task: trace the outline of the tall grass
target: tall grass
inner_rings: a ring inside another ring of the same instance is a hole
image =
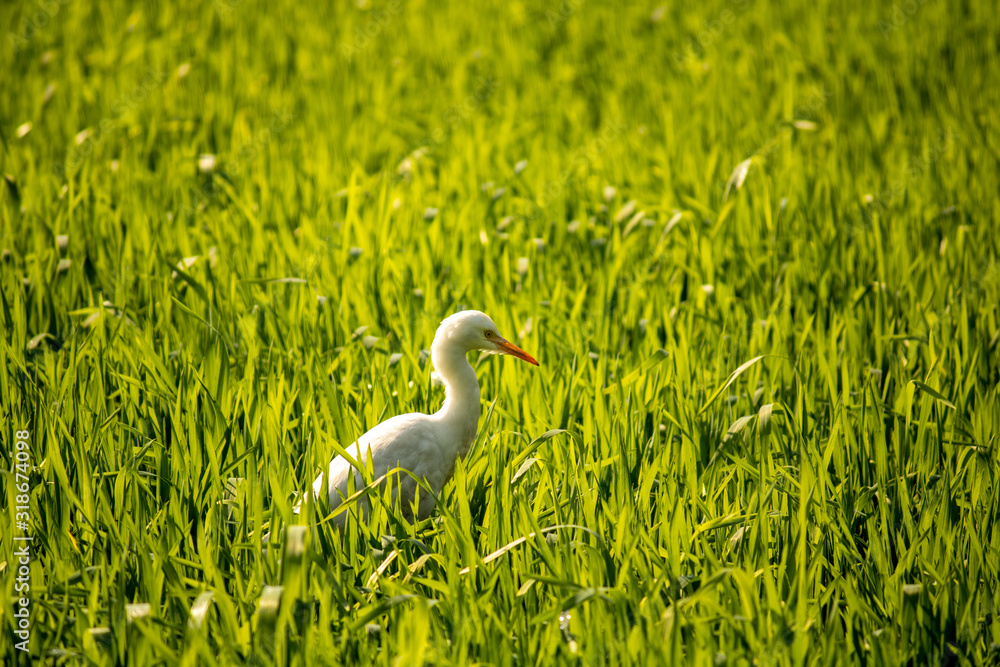
[[[26,657],[15,649],[15,430],[31,430],[31,657],[63,663],[546,664],[556,661],[621,664],[984,663],[998,653],[998,317],[997,17],[989,2],[876,5],[712,1],[696,8],[559,4],[376,3],[333,7],[221,0],[134,6],[126,2],[3,5],[2,164],[0,246],[2,447],[5,511],[0,516],[0,652],[11,665]],[[446,486],[434,518],[411,526],[390,503],[375,502],[371,521],[338,534],[319,507],[295,516],[290,507],[335,450],[390,415],[440,406],[426,354],[438,321],[462,306],[483,310],[543,364],[538,369],[495,358],[475,359],[484,399],[479,439]]]

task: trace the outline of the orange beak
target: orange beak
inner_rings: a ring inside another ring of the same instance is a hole
[[[539,365],[538,361],[525,351],[507,340],[501,338],[501,339],[493,341],[501,354],[507,354],[518,358],[537,366]]]

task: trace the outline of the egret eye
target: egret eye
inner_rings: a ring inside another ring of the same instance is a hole
[[[488,330],[486,330],[485,333],[485,337],[487,338],[491,338],[493,334],[492,335],[492,331]]]

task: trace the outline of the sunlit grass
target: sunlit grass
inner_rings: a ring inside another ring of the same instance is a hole
[[[997,267],[997,20],[992,5],[913,3],[914,11],[836,3],[713,2],[696,8],[608,7],[598,3],[453,5],[394,3],[339,7],[218,0],[140,7],[118,2],[2,5],[4,94],[0,98],[0,239],[2,463],[7,511],[0,513],[0,653],[14,665],[15,430],[31,430],[32,654],[62,662],[208,664],[261,660],[300,664],[549,664],[554,661],[621,664],[980,663],[996,659],[1000,641],[997,462],[1000,271]],[[542,363],[538,368],[494,357],[474,360],[484,395],[480,436],[427,521],[410,526],[397,508],[374,501],[371,521],[339,534],[320,508],[292,514],[293,503],[340,446],[392,414],[436,410],[443,398],[425,354],[439,320],[460,308],[479,308]]]

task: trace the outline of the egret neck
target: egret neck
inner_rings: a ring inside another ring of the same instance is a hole
[[[432,363],[445,386],[446,396],[443,406],[434,416],[451,433],[452,438],[443,440],[453,442],[459,455],[464,455],[468,450],[475,439],[480,411],[480,391],[476,375],[466,356],[467,352],[460,347],[448,344],[448,338],[436,337],[431,349]]]

